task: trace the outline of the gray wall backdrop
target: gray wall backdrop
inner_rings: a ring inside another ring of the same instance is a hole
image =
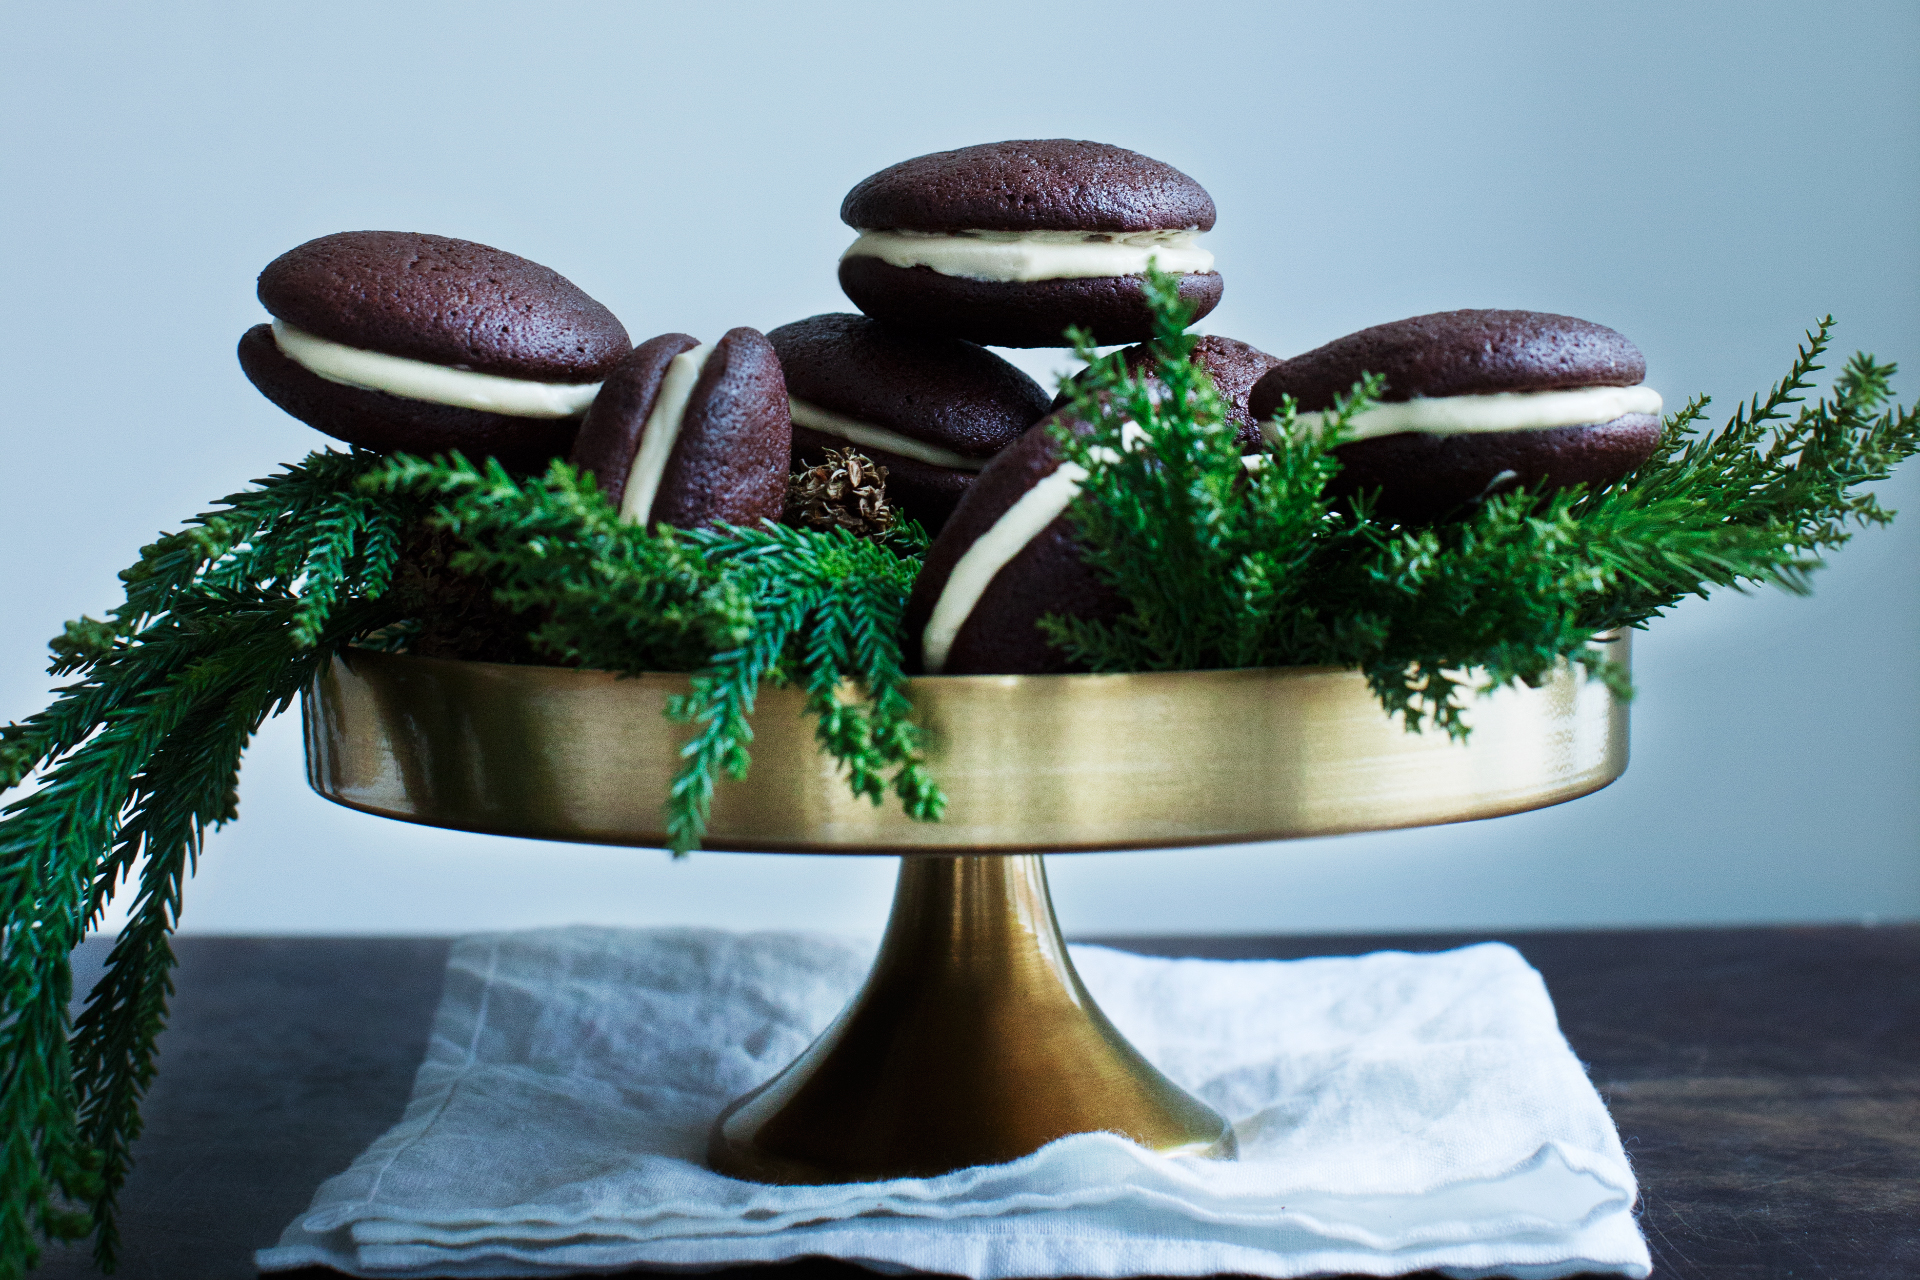
[[[614,308],[637,338],[676,328],[704,335],[845,308],[834,282],[840,196],[861,176],[904,157],[984,140],[1065,135],[1115,141],[1177,164],[1211,189],[1222,215],[1213,246],[1229,289],[1207,328],[1289,355],[1363,325],[1448,307],[1522,307],[1572,313],[1617,327],[1639,342],[1670,405],[1706,391],[1723,412],[1778,374],[1807,323],[1832,310],[1842,343],[1905,362],[1908,399],[1920,388],[1920,5],[1889,3],[1054,4],[981,0],[969,5],[409,5],[384,2],[312,6],[14,7],[1,53],[4,450],[0,479],[0,716],[23,716],[44,701],[43,642],[66,618],[114,604],[117,572],[152,533],[323,442],[252,392],[231,351],[259,312],[252,279],[272,256],[319,233],[363,227],[425,230],[486,241],[554,266]],[[1729,594],[1682,608],[1640,640],[1632,770],[1601,795],[1534,814],[1463,826],[1267,846],[1055,859],[1056,899],[1069,930],[1253,931],[1899,918],[1920,915],[1920,509],[1841,552],[1811,600]],[[278,722],[248,757],[241,822],[212,841],[188,897],[186,928],[213,931],[438,931],[571,920],[873,930],[892,879],[886,861],[709,855],[674,866],[659,852],[575,848],[413,829],[333,809],[304,789],[294,724]],[[1890,505],[1920,508],[1920,467],[1882,487]]]

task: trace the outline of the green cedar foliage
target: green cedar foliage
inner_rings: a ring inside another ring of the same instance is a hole
[[[894,540],[868,540],[840,527],[823,532],[768,525],[756,530],[721,528],[688,535],[702,553],[730,569],[751,600],[756,621],[750,636],[694,674],[691,693],[672,700],[668,715],[697,727],[669,799],[669,834],[677,850],[697,843],[704,829],[716,770],[744,779],[751,731],[747,721],[759,679],[803,683],[820,746],[846,769],[849,788],[879,805],[889,787],[915,821],[939,821],[946,803],[920,758],[921,731],[912,721],[901,662],[900,620],[926,542],[917,525],[905,525]]]
[[[240,752],[260,723],[289,704],[333,647],[387,619],[390,609],[372,600],[392,578],[406,512],[356,493],[351,485],[376,459],[357,453],[316,455],[153,543],[123,576],[127,599],[103,621],[82,618],[52,642],[54,675],[75,676],[46,711],[6,730],[0,785],[11,786],[38,769],[40,786],[8,806],[0,820],[0,1246],[0,1277],[19,1276],[37,1257],[36,1236],[73,1240],[94,1234],[96,1258],[110,1268],[117,1245],[112,1212],[140,1126],[137,1105],[154,1072],[154,1042],[164,1022],[173,960],[167,939],[179,913],[182,886],[208,829],[233,819]],[[135,907],[84,1010],[69,1029],[70,953],[122,882],[137,876]]]
[[[1893,367],[1856,354],[1823,397],[1807,401],[1830,341],[1830,317],[1808,334],[1785,378],[1714,434],[1700,432],[1704,398],[1669,418],[1659,450],[1639,471],[1599,490],[1503,494],[1479,504],[1457,522],[1412,529],[1372,520],[1365,501],[1337,504],[1324,494],[1347,421],[1383,390],[1371,377],[1356,385],[1324,432],[1296,430],[1293,405],[1285,405],[1257,466],[1245,467],[1220,402],[1192,351],[1172,277],[1154,273],[1147,286],[1157,317],[1158,368],[1150,379],[1080,344],[1091,369],[1064,386],[1091,433],[1056,432],[1066,456],[1090,472],[1072,512],[1087,558],[1132,607],[1113,623],[1053,617],[1044,623],[1052,640],[1096,672],[1322,664],[1360,669],[1384,706],[1415,730],[1431,722],[1457,738],[1467,734],[1460,694],[1470,679],[1482,688],[1544,680],[1558,660],[1576,661],[1626,694],[1626,677],[1587,646],[1596,632],[1642,624],[1689,595],[1704,595],[1710,587],[1768,583],[1802,593],[1821,553],[1843,545],[1854,527],[1892,518],[1860,486],[1885,478],[1893,464],[1920,449],[1920,419],[1892,402]]]
[[[332,655],[350,643],[402,649],[451,598],[437,569],[483,575],[501,604],[530,620],[532,644],[561,661],[622,671],[683,670],[694,674],[670,713],[695,727],[666,809],[676,852],[699,844],[717,771],[744,776],[754,694],[760,678],[803,683],[823,747],[846,766],[851,789],[879,804],[889,783],[914,818],[936,820],[945,802],[925,770],[903,687],[897,626],[925,540],[910,526],[885,543],[783,528],[645,532],[620,523],[595,486],[560,463],[541,480],[516,480],[495,466],[353,453],[319,452],[153,543],[123,576],[127,599],[104,620],[73,621],[52,644],[55,675],[75,676],[45,712],[0,730],[0,789],[37,780],[0,818],[0,1280],[23,1276],[45,1239],[93,1239],[97,1261],[110,1270],[116,1254],[115,1197],[124,1181],[171,989],[170,935],[205,832],[235,818],[240,753],[266,718],[286,709]],[[135,881],[133,911],[84,1010],[69,1027],[70,952],[126,881]],[[420,547],[436,558],[451,541],[451,564],[422,573]]]
[[[937,821],[945,804],[921,760],[919,736],[905,694],[898,626],[925,541],[915,525],[884,541],[862,539],[840,528],[825,532],[770,525],[681,531],[662,526],[652,533],[622,522],[592,480],[559,461],[538,481],[517,481],[497,465],[398,458],[363,481],[361,487],[436,499],[432,522],[467,544],[452,565],[494,583],[497,600],[540,620],[531,633],[536,646],[566,663],[620,672],[691,671],[691,692],[671,700],[669,716],[695,727],[667,801],[668,834],[675,854],[699,847],[718,774],[744,779],[749,765],[750,717],[760,680],[804,685],[821,747],[845,767],[852,792],[880,804],[890,784],[911,818]]]

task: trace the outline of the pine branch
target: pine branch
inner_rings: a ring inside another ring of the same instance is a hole
[[[751,627],[750,609],[738,589],[669,530],[652,534],[622,522],[592,481],[559,462],[543,477],[519,481],[491,460],[481,467],[456,456],[440,462],[396,456],[361,482],[365,492],[410,495],[434,501],[430,522],[465,545],[453,560],[454,568],[489,580],[500,603],[518,612],[543,612],[546,618],[531,635],[536,645],[562,663],[630,673],[695,669],[712,654],[744,644]]]
[[[119,880],[144,856],[134,908],[109,957],[106,972],[74,1026],[72,1053],[82,1142],[103,1154],[102,1188],[91,1206],[100,1231],[95,1250],[103,1266],[111,1266],[117,1242],[114,1220],[115,1195],[131,1165],[131,1144],[140,1131],[138,1104],[154,1072],[155,1041],[164,1024],[173,960],[168,939],[179,917],[183,888],[208,831],[236,818],[240,753],[265,720],[286,709],[333,652],[385,612],[381,605],[358,602],[336,613],[329,629],[303,644],[297,619],[306,606],[289,602],[265,610],[251,601],[223,601],[194,609],[206,655],[180,683],[192,709],[135,778],[135,799],[120,825],[114,848],[95,873],[90,914],[96,920]]]
[[[1810,401],[1832,335],[1830,318],[1808,333],[1785,377],[1739,409],[1719,433],[1701,433],[1702,398],[1668,420],[1659,449],[1636,473],[1594,492],[1508,493],[1485,501],[1457,521],[1419,530],[1378,523],[1360,501],[1336,507],[1324,497],[1346,421],[1324,435],[1299,432],[1287,405],[1253,475],[1246,478],[1203,371],[1192,366],[1171,281],[1155,275],[1148,290],[1159,321],[1160,396],[1109,357],[1064,386],[1092,432],[1059,435],[1067,456],[1090,471],[1072,515],[1088,560],[1131,607],[1115,622],[1046,619],[1049,639],[1094,671],[1326,664],[1360,669],[1384,707],[1414,729],[1430,724],[1463,738],[1465,690],[1543,680],[1560,661],[1579,664],[1626,697],[1629,681],[1588,646],[1597,632],[1643,623],[1683,598],[1718,587],[1766,584],[1804,592],[1822,554],[1889,516],[1865,488],[1920,448],[1915,412],[1892,404],[1892,368],[1861,354],[1850,360],[1826,396]],[[1347,418],[1380,389],[1365,381],[1343,403]]]
[[[692,692],[672,704],[669,715],[700,727],[684,752],[686,762],[669,802],[669,830],[676,849],[697,847],[710,808],[714,767],[743,779],[748,762],[744,713],[752,710],[749,676],[788,680],[796,669],[805,682],[808,709],[816,716],[816,741],[845,769],[849,788],[879,805],[889,785],[913,820],[937,821],[946,803],[924,767],[920,734],[904,691],[899,624],[919,562],[842,528],[819,532],[769,524],[757,529],[722,527],[682,535],[710,561],[734,571],[749,593],[755,618],[752,644],[715,658],[710,668],[694,675]],[[841,695],[849,684],[865,692],[865,701],[846,702]]]
[[[233,817],[239,753],[264,718],[283,709],[333,652],[355,635],[393,621],[390,604],[344,594],[390,574],[398,531],[410,516],[401,503],[373,512],[349,485],[372,461],[367,455],[318,454],[148,546],[125,574],[126,600],[102,621],[79,619],[52,643],[55,674],[79,674],[48,709],[0,734],[0,781],[12,785],[37,768],[42,784],[0,813],[0,1184],[0,1279],[21,1276],[38,1255],[37,1237],[72,1240],[94,1233],[97,1259],[111,1269],[117,1241],[113,1210],[139,1128],[138,1101],[152,1075],[155,1039],[163,1025],[171,964],[167,938],[178,916],[181,886],[207,830]],[[135,912],[69,1042],[70,952],[135,864],[144,860]]]
[[[397,457],[359,482],[363,492],[408,494],[434,502],[431,524],[464,542],[454,565],[489,581],[502,605],[544,618],[531,633],[535,645],[560,662],[620,672],[687,671],[691,687],[669,703],[668,716],[694,727],[664,808],[670,846],[677,855],[700,846],[718,777],[744,778],[751,764],[751,716],[762,680],[803,683],[822,747],[844,766],[853,793],[880,801],[890,780],[909,815],[931,821],[945,804],[924,769],[901,675],[898,628],[925,535],[905,521],[875,540],[842,529],[814,530],[768,524],[758,529],[644,530],[622,521],[592,481],[559,461],[538,479],[518,480],[493,463],[480,467],[457,457],[431,461]],[[866,701],[845,702],[838,691],[849,680],[866,689]]]

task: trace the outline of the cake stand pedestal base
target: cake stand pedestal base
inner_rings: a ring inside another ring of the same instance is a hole
[[[712,1129],[708,1161],[719,1172],[751,1181],[786,1184],[840,1183],[938,1175],[965,1167],[1010,1161],[1068,1134],[1107,1130],[1169,1155],[1230,1158],[1236,1153],[1232,1129],[1218,1114],[1168,1080],[1125,1040],[1096,1006],[1073,968],[1053,911],[1040,855],[905,856],[885,937],[873,969],[860,992],[816,1042],[769,1082],[730,1105]]]
[[[1092,851],[1277,840],[1493,817],[1569,800],[1608,784],[1627,766],[1628,710],[1605,684],[1562,662],[1541,686],[1463,693],[1472,741],[1404,732],[1357,671],[1313,667],[1099,675],[913,677],[907,688],[927,740],[927,766],[947,797],[947,821],[923,823],[849,793],[843,769],[821,757],[803,688],[763,688],[756,700],[753,781],[717,786],[707,845],[737,852],[904,854],[893,915],[879,958],[861,993],[816,1043],[764,1087],[729,1107],[710,1136],[709,1161],[723,1173],[771,1183],[833,1183],[928,1175],[1019,1158],[1066,1134],[1110,1130],[1158,1152],[1227,1157],[1234,1147],[1227,1123],[1148,1065],[1095,1007],[1065,954],[1036,849]],[[327,664],[304,701],[309,778],[318,793],[362,811],[437,826],[546,839],[662,847],[661,805],[683,761],[689,726],[661,714],[689,690],[688,677],[480,663],[354,650]],[[1595,655],[1626,665],[1626,636],[1595,637]]]

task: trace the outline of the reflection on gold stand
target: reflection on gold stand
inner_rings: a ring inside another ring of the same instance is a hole
[[[827,1182],[937,1173],[1015,1158],[1068,1133],[1111,1130],[1168,1154],[1231,1156],[1234,1138],[1220,1117],[1168,1081],[1120,1036],[1088,997],[1060,943],[1038,852],[1243,842],[1466,820],[1536,808],[1583,795],[1611,782],[1627,765],[1627,710],[1604,686],[1563,665],[1542,685],[1469,698],[1470,742],[1407,732],[1383,713],[1357,673],[1321,668],[1082,676],[917,678],[908,688],[928,737],[928,765],[951,801],[945,822],[923,825],[849,797],[835,767],[818,754],[800,690],[762,690],[749,781],[718,785],[707,845],[716,850],[906,855],[882,953],[861,994],[809,1050],[761,1089],[732,1105],[715,1126],[709,1155],[718,1170],[771,1182]],[[319,794],[366,812],[434,825],[547,839],[660,846],[660,805],[688,730],[660,714],[686,677],[661,674],[621,680],[607,673],[358,653],[323,670],[303,704],[309,777]],[[1625,664],[1629,646],[1622,636],[1598,643]]]
[[[1223,1118],[1170,1082],[1120,1035],[1087,995],[1059,935],[1039,855],[904,858],[891,917],[878,959],[860,994],[807,1051],[763,1087],[732,1105],[715,1126],[708,1155],[715,1170],[747,1180],[780,1183],[831,1183],[929,1175],[1015,1159],[1067,1134],[1105,1129],[1167,1154],[1232,1157],[1234,1136]]]

